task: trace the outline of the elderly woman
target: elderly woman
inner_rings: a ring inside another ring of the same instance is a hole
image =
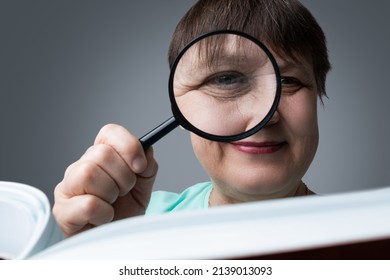
[[[204,208],[221,205],[312,194],[302,180],[314,157],[318,145],[317,98],[325,96],[325,79],[330,68],[324,34],[311,13],[296,0],[200,0],[189,10],[179,23],[173,35],[169,51],[169,62],[171,66],[182,48],[195,37],[210,31],[228,29],[244,32],[262,41],[269,47],[277,62],[281,72],[282,93],[279,105],[272,118],[263,129],[249,137],[238,141],[225,143],[207,140],[191,132],[191,139],[194,151],[210,178],[210,182],[197,184],[185,190],[180,194],[161,191],[152,192],[153,184],[158,170],[158,166],[153,156],[153,149],[149,148],[145,152],[139,140],[123,127],[112,124],[104,126],[98,134],[94,143],[79,160],[69,166],[62,181],[56,186],[53,213],[65,236],[70,236],[90,228],[116,220],[138,215]]]

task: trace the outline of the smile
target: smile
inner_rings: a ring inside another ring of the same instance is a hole
[[[241,152],[249,154],[253,154],[257,155],[262,154],[270,154],[275,153],[281,149],[286,143],[287,142],[251,142],[241,141],[239,142],[235,142],[231,143],[235,149]]]

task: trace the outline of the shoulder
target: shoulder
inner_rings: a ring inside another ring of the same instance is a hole
[[[181,193],[177,193],[164,191],[156,191],[152,193],[151,199],[148,207],[145,214],[154,214],[170,212],[177,211],[188,210],[203,209],[208,207],[208,201],[212,186],[211,182],[206,182],[204,183],[199,183],[190,187],[186,189]]]

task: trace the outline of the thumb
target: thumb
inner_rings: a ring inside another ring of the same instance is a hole
[[[157,175],[158,169],[158,165],[154,157],[154,151],[152,146],[145,151],[145,154],[147,162],[146,168],[140,173],[136,174],[137,176],[137,182],[136,184],[137,186],[140,182],[143,186],[146,182],[148,184],[152,183],[153,186],[153,184]]]

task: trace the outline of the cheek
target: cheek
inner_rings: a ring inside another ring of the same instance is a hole
[[[280,106],[280,111],[284,121],[288,127],[293,137],[302,138],[313,138],[318,140],[318,130],[317,107],[317,98],[315,93],[311,91],[303,91],[297,94],[284,98],[282,98]]]
[[[210,141],[202,138],[192,133],[191,134],[191,140],[194,151],[199,161],[208,173],[215,173],[218,168],[223,157],[223,153],[222,144],[217,142]]]
[[[299,162],[302,167],[308,168],[316,153],[319,141],[319,136],[317,114],[317,97],[314,91],[305,91],[289,97],[282,101],[281,105],[281,113],[283,116],[283,124],[288,132],[289,142],[290,142],[294,160],[295,163]]]

